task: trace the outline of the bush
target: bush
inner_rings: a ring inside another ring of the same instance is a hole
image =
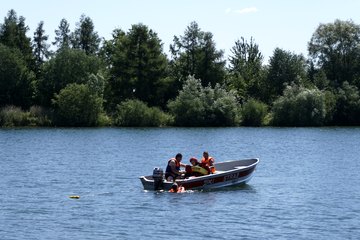
[[[27,126],[51,126],[51,121],[49,117],[50,116],[50,112],[38,106],[34,106],[30,107],[29,111],[23,111],[21,108],[13,106],[8,106],[1,109],[0,114],[0,126],[8,127]]]
[[[317,89],[307,89],[294,85],[290,86],[287,86],[284,92],[283,96],[279,97],[274,103],[272,111],[273,111],[273,124],[279,126],[319,126],[323,125],[325,121],[326,113],[325,94]]]
[[[143,127],[164,126],[170,124],[172,121],[172,117],[162,111],[156,107],[148,107],[147,104],[139,100],[129,100],[122,102],[117,106],[117,110],[114,117],[114,122],[116,126],[133,127]]]
[[[0,125],[4,127],[9,127],[24,126],[28,125],[28,113],[23,111],[21,108],[13,106],[7,106],[3,108],[2,108],[0,112]]]
[[[261,102],[254,99],[251,99],[242,105],[242,125],[247,126],[260,126],[264,124],[264,120],[267,114],[267,105]]]
[[[53,99],[53,103],[56,108],[56,124],[63,126],[96,126],[98,123],[99,117],[103,110],[102,106],[103,100],[96,94],[91,91],[87,84],[70,84],[60,91],[60,93],[55,95],[55,99]]]
[[[174,101],[169,101],[168,106],[171,112],[175,117],[175,124],[182,126],[232,126],[237,124],[239,112],[238,104],[235,97],[235,94],[227,91],[218,84],[213,88],[209,87],[202,87],[201,81],[191,76],[189,76],[182,89]]]
[[[29,110],[28,119],[29,125],[34,126],[49,126],[52,124],[51,117],[49,117],[53,114],[48,110],[44,109],[43,107],[37,106],[31,106]]]
[[[107,126],[111,126],[112,124],[112,119],[107,115],[105,115],[107,114],[103,112],[99,115],[98,122],[98,126],[103,127]]]

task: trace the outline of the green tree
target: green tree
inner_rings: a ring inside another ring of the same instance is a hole
[[[173,78],[180,80],[175,87],[180,88],[189,75],[192,75],[201,80],[203,86],[208,86],[209,82],[214,87],[218,83],[223,83],[225,76],[225,62],[223,59],[223,51],[216,49],[216,45],[213,39],[213,33],[201,31],[201,30],[196,22],[192,22],[186,29],[183,36],[178,37],[174,36],[173,44],[170,47],[172,56],[171,65]]]
[[[98,95],[93,93],[87,84],[79,84],[73,83],[68,85],[57,94],[55,96],[53,103],[55,107],[57,119],[56,120],[56,124],[62,126],[73,126],[77,127],[82,126],[96,126],[98,123],[100,115],[103,111],[102,106],[103,100]]]
[[[283,96],[281,96],[274,102],[272,112],[273,110],[273,124],[277,126],[320,126],[324,125],[326,116],[326,104],[325,97],[324,93],[317,89],[307,89],[303,87],[294,84],[290,86],[287,86],[284,92]]]
[[[313,78],[313,82],[316,87],[321,90],[324,90],[329,88],[330,81],[328,79],[324,70],[323,69],[319,69],[314,75]]]
[[[265,118],[267,114],[267,105],[259,101],[254,99],[249,100],[243,104],[241,114],[242,112],[242,125],[247,126],[261,126],[264,124]]]
[[[1,43],[11,48],[15,48],[19,50],[22,54],[23,58],[27,64],[29,69],[33,70],[35,66],[33,57],[32,53],[31,40],[26,34],[29,29],[25,23],[25,18],[21,16],[18,18],[16,13],[13,9],[8,12],[8,16],[4,18],[4,23],[0,25],[0,43]]]
[[[242,36],[241,40],[237,40],[234,47],[231,50],[232,54],[229,58],[230,65],[229,68],[230,75],[230,79],[229,83],[231,87],[237,91],[240,98],[243,99],[247,99],[251,97],[256,98],[261,98],[264,87],[264,71],[262,65],[263,60],[263,56],[260,51],[258,45],[254,41],[252,37],[248,43]]]
[[[232,126],[237,124],[239,111],[238,105],[234,93],[226,91],[225,89],[218,84],[212,89],[211,86],[203,87],[200,80],[196,79],[192,76],[189,76],[187,81],[184,84],[183,88],[179,93],[175,100],[169,102],[168,105],[170,112],[175,116],[175,124],[182,126]]]
[[[58,51],[60,51],[64,48],[69,48],[71,43],[71,39],[70,26],[66,19],[64,17],[60,22],[60,23],[57,30],[55,30],[55,40],[52,44],[58,47]]]
[[[360,85],[360,25],[355,24],[353,21],[347,21],[335,20],[335,23],[320,24],[313,34],[311,39],[308,45],[308,49],[311,60],[318,69],[322,69],[325,73],[330,82],[333,87],[340,87],[345,80],[351,84],[356,85],[359,89]]]
[[[102,54],[110,67],[110,71],[111,77],[109,82],[110,86],[109,103],[113,106],[127,99],[136,98],[147,103],[151,106],[158,105],[165,105],[167,99],[166,90],[171,87],[167,82],[166,76],[167,60],[162,48],[162,44],[156,33],[143,24],[132,25],[130,30],[126,33],[118,29],[113,32],[113,39],[105,42]]]
[[[80,20],[81,21],[76,24],[77,26],[75,30],[71,35],[71,41],[73,48],[80,49],[86,52],[86,54],[94,54],[98,52],[101,40],[96,31],[95,33],[95,28],[93,22],[91,18],[86,16],[84,14],[80,16]]]
[[[0,106],[10,105],[14,105],[26,108],[30,106],[32,99],[31,99],[33,91],[32,84],[34,80],[34,76],[32,72],[27,68],[26,63],[23,59],[22,55],[18,49],[10,48],[0,43]]]
[[[301,55],[294,54],[290,52],[282,50],[283,49],[275,48],[274,52],[272,57],[270,57],[268,73],[266,82],[267,92],[268,95],[267,102],[270,103],[277,97],[281,95],[286,86],[293,83],[299,85],[304,85],[306,82],[306,62],[303,56]]]
[[[168,107],[175,118],[175,124],[182,126],[198,126],[204,124],[206,116],[204,103],[202,101],[201,97],[203,89],[200,80],[196,79],[190,75],[187,80],[184,84],[183,89],[179,93],[175,100],[169,102]]]
[[[48,59],[51,53],[49,50],[49,44],[47,43],[48,37],[48,35],[45,35],[45,31],[43,28],[44,23],[42,20],[38,25],[37,29],[34,33],[33,44],[33,50],[35,59],[36,71],[38,77],[40,73],[40,69],[45,60]]]
[[[358,88],[356,86],[352,85],[345,81],[342,85],[338,90],[337,96],[336,107],[334,114],[334,124],[339,125],[360,125],[360,96]]]
[[[87,83],[89,75],[94,74],[96,75],[102,71],[102,65],[100,60],[97,56],[88,55],[82,50],[64,48],[64,49],[57,53],[55,57],[54,57],[44,64],[43,69],[43,73],[41,78],[38,83],[38,99],[42,106],[50,106],[51,100],[55,94],[57,94],[67,85],[71,83],[79,83],[77,84]]]

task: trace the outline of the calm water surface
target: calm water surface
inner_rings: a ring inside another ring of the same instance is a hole
[[[107,128],[99,129],[0,129],[0,239],[190,239],[360,239],[360,128],[212,128],[118,129]],[[138,176],[151,174],[154,166],[165,167],[167,160],[178,152],[183,153],[185,163],[192,156],[200,157],[203,150],[208,150],[217,161],[257,157],[261,160],[252,180],[246,186],[207,192],[190,192],[182,194],[143,192]],[[70,199],[69,195],[80,195],[80,200]]]

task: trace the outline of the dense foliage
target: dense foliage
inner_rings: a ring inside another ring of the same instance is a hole
[[[139,100],[127,100],[122,102],[117,106],[116,111],[114,118],[114,123],[116,126],[137,127],[143,127],[147,126],[154,127],[164,126],[170,124],[172,120],[171,116],[165,113],[156,107],[148,107],[147,104]]]
[[[266,104],[254,99],[251,99],[242,105],[242,125],[247,126],[261,126],[265,124],[265,118],[267,114],[267,108],[268,108]]]
[[[0,43],[0,106],[13,105],[24,107],[29,107],[31,102],[32,92],[32,83],[34,79],[34,75],[32,73],[28,68],[26,63],[23,58],[20,51],[17,49],[11,48],[7,46]]]
[[[172,69],[172,76],[181,84],[186,80],[189,75],[192,75],[196,78],[201,80],[203,86],[209,85],[214,86],[218,83],[222,83],[225,77],[225,62],[223,59],[223,51],[216,49],[216,45],[213,39],[212,33],[202,31],[196,22],[191,22],[189,26],[186,29],[183,36],[174,36],[174,42],[170,47],[172,58],[170,62]],[[181,89],[181,85],[177,85]]]
[[[258,46],[251,37],[250,42],[248,42],[243,38],[240,40],[236,41],[234,46],[231,50],[232,54],[229,58],[230,67],[229,68],[229,75],[228,79],[229,85],[232,89],[236,90],[239,99],[245,100],[247,99],[254,98],[261,99],[265,97],[264,91],[266,90],[264,78],[266,76],[265,71],[266,71],[262,65],[263,61],[263,56],[260,51]]]
[[[336,105],[336,110],[333,117],[335,123],[342,125],[360,125],[360,100],[359,91],[357,87],[349,84],[348,82],[344,82],[341,88],[338,89]]]
[[[284,92],[284,95],[280,97],[274,102],[273,111],[273,124],[279,126],[320,126],[324,124],[326,113],[326,109],[324,93],[316,89],[307,89],[296,85],[292,85],[287,87]]]
[[[0,126],[10,127],[23,126],[50,126],[51,122],[52,112],[38,106],[32,106],[29,110],[25,111],[19,107],[11,106],[6,106],[0,110]]]
[[[61,89],[65,88],[68,84],[75,83],[81,84],[82,83],[86,83],[90,74],[96,74],[100,71],[101,67],[101,63],[99,59],[95,56],[89,56],[83,51],[75,49],[64,49],[51,59],[43,65],[42,71],[43,69],[42,75],[38,82],[37,90],[39,91],[38,95],[39,99],[39,103],[46,106],[50,106],[51,100],[55,94],[59,93]]]
[[[161,42],[156,33],[143,24],[132,25],[130,30],[126,33],[119,29],[114,30],[113,35],[113,40],[105,41],[102,52],[110,72],[109,87],[106,98],[108,101],[109,109],[113,109],[116,105],[125,100],[131,98],[135,98],[145,102],[152,106],[159,105],[164,106],[168,98],[166,92],[170,90],[170,86],[166,84],[165,80],[167,65],[167,60],[162,48]]]
[[[175,100],[169,102],[168,106],[171,112],[175,117],[175,124],[182,126],[231,126],[237,124],[238,110],[238,105],[235,97],[233,93],[226,90],[218,84],[213,88],[211,86],[203,87],[200,80],[196,79],[192,76],[189,76],[182,89],[179,93]]]
[[[97,94],[93,92],[87,84],[81,84],[73,83],[68,85],[60,91],[60,93],[55,95],[53,102],[54,103],[57,117],[56,122],[58,125],[73,126],[97,126],[99,118],[102,111],[102,99]]]
[[[23,16],[19,16],[11,9],[0,24],[0,126],[59,126],[95,126],[104,125],[127,126],[164,126],[168,125],[187,126],[260,126],[264,125],[293,126],[360,125],[360,26],[352,21],[336,20],[332,23],[319,24],[307,45],[309,58],[276,47],[267,64],[254,38],[248,40],[240,36],[235,42],[228,59],[224,59],[224,50],[217,49],[212,33],[202,30],[196,22],[191,22],[185,29],[182,35],[175,36],[171,45],[169,57],[164,51],[163,43],[155,31],[143,24],[135,24],[127,31],[117,28],[110,39],[103,39],[98,34],[94,23],[90,17],[82,15],[72,30],[64,17],[55,30],[55,39],[50,40],[44,28],[46,22],[40,21],[32,35]]]

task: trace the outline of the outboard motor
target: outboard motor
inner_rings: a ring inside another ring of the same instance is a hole
[[[162,169],[157,167],[155,168],[154,168],[153,172],[153,176],[152,176],[154,180],[154,189],[155,191],[162,190],[163,188],[163,179],[164,173]]]

